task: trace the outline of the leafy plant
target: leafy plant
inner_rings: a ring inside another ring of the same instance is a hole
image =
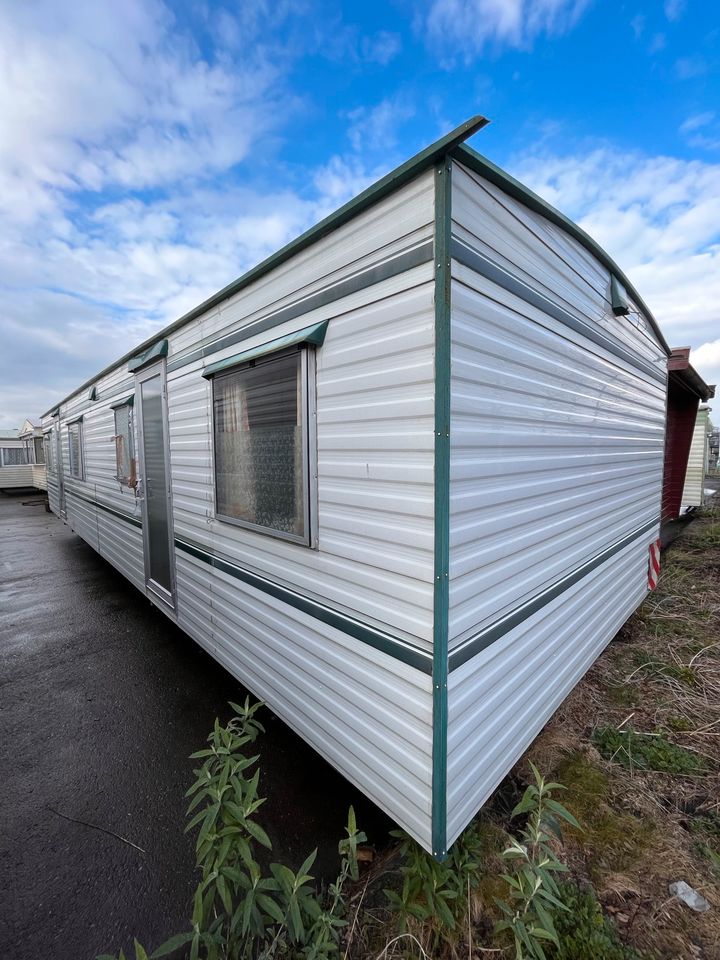
[[[271,841],[256,816],[265,799],[258,796],[259,768],[250,774],[259,757],[246,755],[247,749],[264,729],[255,716],[261,704],[246,700],[244,705],[230,704],[237,714],[224,728],[216,719],[207,747],[191,756],[204,762],[195,772],[196,780],[187,793],[190,801],[186,831],[197,830],[196,855],[202,877],[194,895],[191,931],[174,936],[150,955],[135,941],[136,960],[156,960],[189,944],[189,960],[271,960],[277,955],[288,954],[307,960],[328,960],[338,955],[346,905],[345,892],[347,881],[358,877],[357,846],[367,838],[356,826],[354,810],[350,807],[346,836],[338,845],[341,862],[340,873],[324,897],[318,892],[310,872],[318,851],[313,851],[295,873],[284,864],[272,863],[266,876],[256,858],[258,846],[271,850]],[[98,960],[115,960],[107,956]]]
[[[556,916],[555,923],[558,941],[552,955],[554,960],[624,960],[640,960],[641,956],[635,949],[622,943],[612,922],[604,915],[596,897],[591,889],[581,889],[568,881],[559,883],[559,897],[566,909]]]
[[[393,831],[392,835],[401,839],[400,848],[402,885],[400,891],[386,889],[385,894],[394,913],[399,933],[404,934],[415,925],[424,926],[433,951],[442,943],[453,943],[458,939],[460,923],[468,908],[468,892],[477,885],[480,874],[482,848],[478,828],[472,823],[452,847],[445,861],[437,861],[403,831]]]
[[[603,726],[596,729],[593,735],[593,742],[606,759],[613,760],[627,767],[642,770],[652,770],[679,775],[696,775],[706,772],[707,764],[704,758],[690,751],[672,743],[659,734],[641,734],[631,728],[620,730],[613,726]]]
[[[500,900],[495,900],[504,917],[495,926],[496,933],[507,931],[513,935],[517,960],[547,960],[543,944],[552,944],[559,948],[559,940],[553,917],[557,910],[567,911],[568,907],[561,900],[558,884],[552,874],[566,872],[568,868],[557,859],[550,846],[552,835],[561,838],[560,820],[580,829],[579,823],[553,796],[554,791],[566,789],[559,783],[546,783],[536,767],[531,764],[536,783],[528,786],[521,800],[512,812],[511,819],[527,813],[528,819],[519,839],[513,838],[510,845],[502,854],[503,859],[514,867],[514,872],[503,876],[510,889],[510,903]]]

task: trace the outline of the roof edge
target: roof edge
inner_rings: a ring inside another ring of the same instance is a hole
[[[604,249],[580,227],[554,207],[516,179],[470,147],[460,141],[453,149],[453,156],[462,162],[532,210],[540,214],[573,237],[615,276],[621,283],[646,316],[661,346],[670,357],[671,351],[652,313],[638,292],[622,270]]]
[[[306,231],[190,311],[143,342],[90,378],[41,415],[43,419],[56,408],[111,371],[154,345],[157,341],[165,338],[212,308],[240,291],[262,276],[344,224],[357,215],[408,182],[490,122],[486,117],[477,114],[431,144],[377,181]]]

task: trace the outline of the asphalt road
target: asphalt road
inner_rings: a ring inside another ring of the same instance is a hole
[[[133,934],[150,949],[187,926],[196,879],[192,837],[184,835],[185,791],[193,779],[189,754],[202,746],[216,716],[229,719],[228,701],[245,697],[242,687],[77,536],[31,496],[0,496],[0,940],[0,955],[8,960],[90,960],[98,954],[131,947]],[[261,819],[273,842],[273,858],[296,868],[311,849],[319,847],[316,873],[330,877],[337,866],[336,849],[351,802],[370,839],[384,845],[391,822],[267,710],[262,711],[267,733],[261,738],[261,795],[268,796]],[[112,835],[64,818],[69,817],[99,826],[143,848],[143,853]]]

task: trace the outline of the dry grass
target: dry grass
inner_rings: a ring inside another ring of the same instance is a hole
[[[720,960],[720,861],[713,861],[713,851],[720,857],[720,505],[699,515],[664,554],[660,586],[627,623],[482,810],[476,821],[487,840],[479,886],[468,897],[466,933],[442,950],[442,958],[514,957],[513,950],[500,949],[491,932],[498,913],[494,898],[507,896],[499,853],[510,830],[509,814],[530,778],[530,759],[550,779],[557,779],[569,788],[561,799],[583,825],[583,832],[567,829],[561,855],[578,885],[592,884],[606,913],[612,918],[622,939],[654,960]],[[350,913],[362,911],[361,922],[354,922],[346,959],[414,957],[437,960],[422,923],[411,924],[406,935],[398,937],[382,891],[397,875],[397,853],[391,849],[377,860],[355,894]],[[602,727],[654,736],[667,745],[671,762],[685,751],[698,762],[685,765],[695,773],[648,770],[602,755],[593,743]],[[668,883],[682,879],[701,892],[713,906],[709,912],[698,915],[669,895]]]
[[[591,879],[605,908],[613,915],[627,941],[656,958],[720,958],[720,879],[710,851],[720,852],[720,506],[705,510],[664,554],[660,585],[623,629],[555,716],[519,766],[522,772],[528,758],[569,785],[568,804],[586,825],[586,833],[567,836],[565,854],[577,879]],[[704,771],[693,774],[640,770],[603,757],[591,746],[594,732],[605,727],[651,734],[701,759]],[[701,892],[713,906],[709,913],[696,914],[668,895],[668,883],[683,879]]]

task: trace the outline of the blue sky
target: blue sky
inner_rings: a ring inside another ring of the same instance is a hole
[[[642,3],[593,0],[437,0],[359,4],[282,0],[266,3],[73,0],[0,0],[0,336],[0,427],[12,427],[38,414],[106,364],[262,259],[417,150],[476,112],[492,119],[472,144],[583,225],[616,258],[645,297],[672,345],[693,345],[695,365],[710,382],[720,382],[720,7],[710,0],[670,0]]]

